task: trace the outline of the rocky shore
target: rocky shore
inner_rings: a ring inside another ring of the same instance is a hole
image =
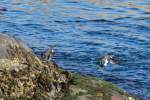
[[[39,58],[34,54],[30,48],[26,46],[23,42],[5,34],[0,33],[0,100],[138,100],[138,99],[120,89],[111,83],[100,80],[94,77],[83,75],[71,73],[59,67],[58,66],[55,62]]]

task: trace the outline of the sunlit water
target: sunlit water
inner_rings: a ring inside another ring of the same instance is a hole
[[[26,42],[37,54],[44,51],[44,49],[48,48],[48,45],[55,45],[55,49],[56,53],[54,60],[62,67],[68,70],[75,72],[79,72],[96,76],[108,81],[112,82],[116,84],[120,87],[131,93],[136,95],[144,100],[150,100],[150,0],[1,0],[0,3],[0,32],[5,32],[14,36],[20,38]],[[105,54],[114,54],[118,57],[124,61],[121,65],[110,65],[104,70],[98,69],[97,60],[98,57]],[[4,12],[1,8],[5,8],[8,10]]]

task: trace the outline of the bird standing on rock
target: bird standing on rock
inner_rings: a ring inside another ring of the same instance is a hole
[[[48,49],[44,55],[43,54],[43,59],[46,60],[51,60],[55,53],[53,49]]]

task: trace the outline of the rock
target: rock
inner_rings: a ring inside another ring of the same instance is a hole
[[[83,96],[79,96],[78,95],[77,100],[91,100],[92,96],[90,95],[81,95]]]
[[[0,33],[0,83],[1,81],[0,88],[0,100],[3,99],[40,99],[53,100],[57,98],[57,99],[63,96],[64,92],[67,91],[68,86],[69,88],[70,73],[62,69],[58,68],[57,64],[51,61],[43,61],[38,58],[32,51],[31,49],[26,46],[23,42],[5,34]]]
[[[5,34],[0,33],[0,66],[1,64],[0,69],[4,68],[8,68],[16,66],[22,66],[22,64],[41,63],[41,62],[37,57],[37,56],[33,54],[31,49],[24,44],[23,42],[12,37]]]
[[[73,85],[70,86],[70,89],[71,93],[70,91],[71,95],[77,95],[81,93],[87,93],[87,90],[85,90],[81,88],[77,87]]]
[[[64,100],[139,100],[139,99],[134,97],[120,89],[113,84],[108,82],[103,81],[97,78],[89,76],[76,74],[71,75],[73,76],[73,80],[75,80],[71,83],[73,84],[69,87],[69,90],[67,94],[61,99]]]

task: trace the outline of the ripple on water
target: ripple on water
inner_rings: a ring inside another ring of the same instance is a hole
[[[42,0],[34,1],[36,0],[18,1],[8,2],[8,0],[1,0],[0,4],[7,8],[7,10],[0,9],[0,31],[8,33],[24,40],[37,54],[41,55],[44,50],[51,44],[57,45],[54,49],[56,50],[56,54],[53,59],[62,67],[66,69],[71,71],[78,72],[95,76],[100,77],[105,80],[110,81],[116,84],[127,91],[132,93],[140,97],[144,100],[150,100],[150,85],[149,87],[150,79],[149,69],[150,61],[150,39],[149,32],[150,34],[150,29],[149,25],[150,21],[149,4],[150,4],[149,0],[130,0],[126,1],[114,0],[83,0],[54,0],[56,1],[48,0]],[[119,65],[109,65],[105,70],[99,69],[97,58],[105,54],[113,54],[123,62]]]

